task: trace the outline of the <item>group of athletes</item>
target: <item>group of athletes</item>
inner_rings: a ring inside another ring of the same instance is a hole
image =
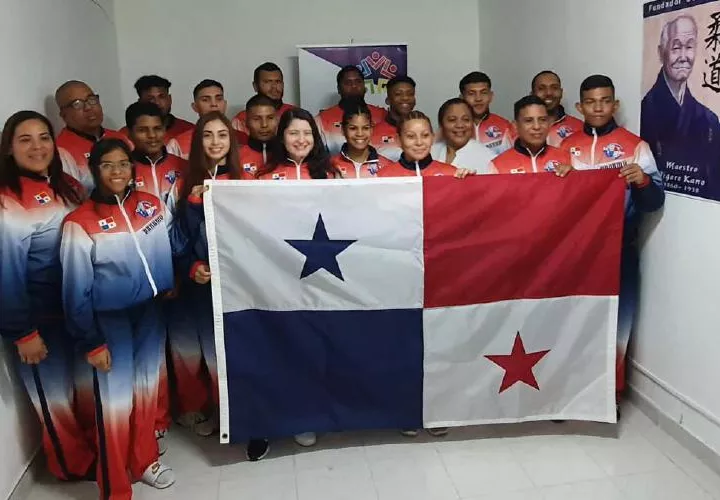
[[[218,431],[218,388],[208,254],[203,206],[204,180],[243,179],[277,180],[445,175],[461,178],[471,175],[535,173],[565,177],[580,169],[615,168],[627,184],[625,235],[623,243],[617,391],[624,389],[623,360],[637,295],[637,229],[641,213],[657,210],[664,202],[662,183],[648,144],[613,121],[619,105],[611,78],[593,74],[582,83],[576,108],[584,121],[565,114],[560,77],[552,71],[542,71],[530,82],[531,93],[516,102],[512,122],[490,112],[493,95],[490,77],[480,71],[467,74],[459,83],[459,95],[444,102],[438,111],[436,131],[429,117],[416,109],[416,81],[403,74],[387,82],[387,110],[364,102],[365,81],[357,66],[343,67],[337,75],[338,104],[313,116],[307,111],[283,102],[283,73],[277,65],[265,62],[253,72],[254,95],[233,121],[227,118],[223,84],[205,79],[194,88],[192,108],[199,116],[195,125],[171,114],[170,81],[158,76],[142,76],[135,84],[139,100],[127,107],[123,131],[104,129],[101,99],[86,83],[71,80],[58,87],[55,98],[65,126],[56,137],[49,119],[35,111],[20,111],[9,118],[3,127],[0,154],[0,332],[15,354],[24,385],[43,425],[43,443],[49,469],[59,480],[97,480],[102,499],[130,499],[133,482],[140,481],[159,489],[174,484],[175,474],[159,459],[167,450],[165,436],[172,419],[202,437]],[[260,460],[269,452],[269,441],[260,436],[247,443],[248,460]],[[300,446],[314,446],[317,436],[311,430],[294,438]],[[431,434],[443,435],[447,429],[428,429]]]

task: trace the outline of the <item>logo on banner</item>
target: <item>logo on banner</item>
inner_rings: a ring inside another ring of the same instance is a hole
[[[570,149],[570,153],[574,156],[580,156],[581,154],[581,150],[579,149],[581,148],[573,147]]]
[[[177,171],[172,170],[165,174],[165,178],[170,184],[174,184],[175,182],[179,176]]]
[[[379,51],[373,51],[372,53],[361,60],[358,66],[362,72],[364,78],[370,78],[376,80],[373,76],[374,73],[378,73],[380,77],[388,80],[396,76],[398,68],[389,57],[380,53]]]
[[[107,217],[109,218],[102,219],[98,221],[99,227],[100,227],[102,231],[107,231],[115,228],[117,225],[114,221],[114,217]]]
[[[34,197],[39,204],[42,205],[46,204],[51,202],[51,198],[48,194],[48,193],[44,191],[35,195]]]
[[[545,165],[544,170],[547,172],[556,172],[558,167],[560,166],[560,162],[556,160],[551,160]]]
[[[574,133],[573,129],[571,127],[567,126],[562,126],[558,128],[557,132],[558,136],[562,139],[564,139],[568,137]]]
[[[140,201],[137,206],[136,213],[142,217],[149,218],[153,216],[157,212],[157,207],[148,201]]]
[[[144,181],[144,177],[140,176],[137,176],[134,181],[134,185],[137,187],[144,187],[145,185]]]
[[[605,146],[603,150],[606,157],[610,159],[617,159],[621,158],[624,154],[624,150],[618,143],[612,143],[606,146]]]
[[[492,125],[487,128],[485,132],[486,136],[492,139],[495,139],[501,136],[502,133],[499,127]]]
[[[272,176],[272,180],[286,180],[287,175],[285,174],[287,173],[273,173]]]
[[[257,172],[257,167],[256,163],[252,162],[251,163],[247,163],[243,164],[243,170],[247,173],[253,174]]]

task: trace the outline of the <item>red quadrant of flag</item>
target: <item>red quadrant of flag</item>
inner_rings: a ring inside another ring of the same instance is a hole
[[[619,292],[619,255],[621,250],[625,186],[615,170],[572,172],[566,179],[550,174],[477,176],[461,180],[444,177],[423,178],[425,275],[425,307],[440,307],[487,303],[506,300],[580,296],[613,296]]]

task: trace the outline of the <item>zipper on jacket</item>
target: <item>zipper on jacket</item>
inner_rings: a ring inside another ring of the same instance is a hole
[[[119,207],[120,211],[124,218],[127,226],[135,245],[137,251],[142,263],[147,278],[153,292],[153,297],[157,296],[158,290],[154,279],[151,273],[147,259],[143,253],[138,239],[127,213],[124,208],[124,203],[132,191],[128,191],[124,198],[121,200],[118,195],[114,195]]]
[[[597,144],[598,138],[597,132],[596,128],[592,127],[593,135],[593,139],[591,151],[591,160],[590,167],[595,167],[595,149]]]

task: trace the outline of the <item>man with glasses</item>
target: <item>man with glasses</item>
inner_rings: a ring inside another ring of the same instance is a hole
[[[60,112],[60,116],[66,125],[59,134],[56,141],[65,172],[77,179],[89,191],[95,186],[88,167],[88,159],[92,146],[102,138],[119,138],[129,142],[121,133],[103,128],[103,111],[99,96],[84,82],[72,80],[60,85],[55,94],[55,100]]]

